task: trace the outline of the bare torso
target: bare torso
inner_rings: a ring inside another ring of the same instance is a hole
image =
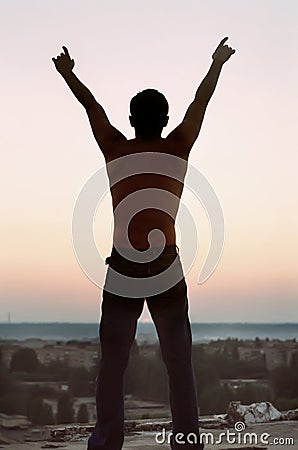
[[[150,153],[152,154],[156,152],[180,157],[184,161],[173,158],[166,158],[165,164],[173,170],[177,179],[160,174],[153,173],[138,173],[124,178],[116,183],[113,174],[113,168],[108,164],[107,168],[110,184],[114,216],[114,227],[113,244],[120,247],[126,247],[130,245],[137,249],[145,249],[149,247],[148,235],[153,230],[161,230],[166,245],[172,245],[176,243],[175,222],[183,189],[183,182],[187,166],[187,154],[179,155],[177,149],[177,143],[169,139],[160,138],[153,141],[144,141],[136,139],[120,141],[114,151],[106,159],[107,163],[128,155]],[[154,247],[161,246],[160,234],[152,233],[150,237],[150,244]],[[132,164],[131,158],[123,158],[117,169],[117,172],[126,170],[125,164]],[[148,165],[144,164],[144,172],[148,169]],[[129,197],[132,193],[138,196],[133,196]],[[139,172],[139,165],[136,171]]]
[[[212,56],[213,61],[207,74],[196,91],[195,98],[190,104],[181,123],[164,139],[160,137],[149,141],[139,140],[135,121],[136,117],[129,116],[131,124],[135,129],[137,138],[128,141],[124,135],[111,125],[103,108],[96,100],[90,91],[73,73],[74,61],[70,56],[67,48],[63,47],[64,52],[53,59],[56,68],[63,77],[73,93],[86,110],[94,136],[105,157],[107,163],[122,156],[140,153],[159,152],[177,156],[187,161],[189,153],[199,134],[208,103],[214,91],[223,65],[236,51],[224,44],[229,38],[225,37],[218,46]],[[165,244],[171,245],[175,243],[175,220],[183,188],[184,176],[177,176],[182,181],[177,181],[172,178],[150,174],[145,172],[141,175],[132,176],[120,182],[114,186],[110,185],[114,212],[114,243],[125,246],[132,244],[135,248],[147,249],[149,244],[160,246],[160,241],[151,231],[157,229],[163,233]],[[152,191],[152,196],[156,197],[154,208],[148,208],[145,201],[143,210],[133,216],[127,231],[126,223],[122,219],[121,214],[117,216],[117,206],[122,204],[129,195],[141,190],[156,189],[175,195],[176,199],[171,206],[172,214],[166,213],[163,207],[159,208],[158,201],[162,199],[162,195]],[[161,129],[167,125],[167,115],[160,124]],[[150,243],[147,238],[150,233]],[[126,240],[127,234],[130,241]]]

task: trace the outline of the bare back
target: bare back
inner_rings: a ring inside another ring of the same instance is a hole
[[[120,181],[115,183],[110,165],[107,166],[114,213],[114,229],[113,242],[115,246],[124,247],[131,245],[137,249],[144,250],[149,247],[148,234],[154,230],[160,230],[164,236],[166,246],[176,244],[175,222],[184,185],[183,184],[187,166],[187,153],[179,157],[183,159],[182,163],[176,158],[166,158],[166,165],[175,165],[172,168],[178,179],[155,173],[146,173],[148,167],[144,167],[144,172],[124,178]],[[167,154],[177,156],[177,142],[169,138],[165,139],[160,138],[150,141],[144,141],[140,139],[120,140],[106,159],[107,163],[124,156],[150,152]],[[161,244],[159,235],[154,233],[150,237],[151,245],[158,248]],[[120,166],[125,171],[125,164],[131,164],[131,159],[122,158]],[[128,224],[127,213],[127,208],[137,212],[131,213]]]

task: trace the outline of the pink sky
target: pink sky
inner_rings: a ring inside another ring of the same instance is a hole
[[[1,61],[1,125],[0,133],[1,155],[1,234],[2,240],[0,262],[1,302],[0,321],[6,321],[9,311],[14,321],[49,321],[94,322],[98,319],[101,292],[84,274],[76,261],[71,242],[71,218],[75,200],[83,184],[104,162],[91,133],[83,108],[78,104],[54,69],[51,58],[60,52],[61,45],[67,45],[76,62],[75,73],[85,82],[105,108],[111,121],[129,137],[134,137],[128,122],[128,103],[133,94],[147,87],[155,87],[166,95],[170,104],[169,131],[179,123],[211,61],[211,55],[220,39],[226,35],[237,52],[225,66],[214,97],[210,103],[199,139],[192,149],[190,161],[208,178],[218,195],[224,212],[226,227],[225,251],[218,267],[206,284],[198,285],[196,280],[210,236],[203,210],[198,209],[198,222],[203,246],[197,262],[188,276],[191,321],[298,321],[297,261],[298,239],[297,139],[298,5],[296,1],[255,1],[162,1],[143,2],[85,1],[19,2],[12,0],[2,5],[0,33]],[[97,242],[101,252],[108,255],[110,246],[111,208],[107,198],[103,214],[99,211],[95,221]],[[182,201],[191,201],[186,191]]]

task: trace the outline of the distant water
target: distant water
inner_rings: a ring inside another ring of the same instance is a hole
[[[294,338],[298,339],[298,323],[199,323],[192,323],[193,342],[207,342],[211,340],[231,338],[246,339],[254,339],[254,337],[285,340]],[[98,335],[98,324],[72,323],[20,323],[14,324],[2,323],[0,326],[0,339],[15,339],[22,340],[30,338],[37,338],[49,340],[60,340],[64,341],[71,340],[88,340],[97,339]],[[137,338],[141,341],[152,342],[158,339],[153,323],[138,323]]]

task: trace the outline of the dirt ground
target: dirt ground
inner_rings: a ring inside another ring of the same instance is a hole
[[[230,435],[227,442],[227,435],[225,442],[218,443],[219,434],[228,430],[200,429],[201,434],[205,433],[209,433],[209,443],[205,442],[205,450],[216,450],[259,449],[264,449],[269,448],[298,450],[298,421],[285,421],[278,422],[250,425],[244,431],[237,433],[231,428],[230,433],[234,432],[236,435]],[[136,435],[126,436],[123,450],[133,450],[137,449],[144,450],[161,450],[170,448],[167,442],[162,443],[163,436],[159,435],[159,443],[156,442],[156,432],[143,432]],[[0,448],[8,450],[39,450],[46,447],[46,442],[35,442],[20,444],[0,445]],[[55,443],[56,448],[60,450],[87,450],[86,439],[80,442],[62,443]],[[292,438],[294,443],[284,443],[287,438]],[[244,436],[247,432],[246,439],[246,445],[244,442]],[[211,433],[213,437],[213,443],[211,443]],[[165,441],[168,436],[167,431],[165,437]],[[233,438],[236,438],[236,442],[233,442]],[[238,443],[237,441],[239,434],[240,436]]]

